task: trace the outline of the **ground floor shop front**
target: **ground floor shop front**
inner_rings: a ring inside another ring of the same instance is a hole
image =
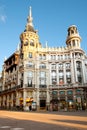
[[[46,89],[41,90],[39,89],[19,89],[19,90],[6,93],[1,93],[0,96],[0,109],[6,109],[15,110],[32,111],[46,110],[47,111],[65,111],[82,110],[86,110],[87,108],[87,92],[82,88],[78,88],[80,89],[76,89],[58,90],[50,89],[52,90]]]

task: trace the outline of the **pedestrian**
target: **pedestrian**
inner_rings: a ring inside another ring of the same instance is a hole
[[[31,112],[31,105],[29,105],[29,109]]]

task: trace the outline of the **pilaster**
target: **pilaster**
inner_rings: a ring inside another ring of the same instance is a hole
[[[64,84],[66,84],[66,63],[62,64],[65,66],[63,66],[64,78]]]

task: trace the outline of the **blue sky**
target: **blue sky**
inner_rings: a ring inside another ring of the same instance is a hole
[[[87,0],[0,0],[0,71],[2,70],[2,66],[4,59],[5,55],[8,58],[16,49],[17,45],[20,41],[19,36],[20,38],[20,34],[24,31],[26,23],[27,23],[27,17],[29,13],[29,7],[32,6],[33,21],[34,27],[38,32],[40,38],[40,42],[41,42],[43,46],[45,46],[45,42],[48,41],[48,45],[52,47],[66,46],[66,43],[65,43],[67,35],[67,30],[69,26],[73,25],[73,24],[77,26],[79,33],[82,38],[81,46],[86,53],[87,53]]]

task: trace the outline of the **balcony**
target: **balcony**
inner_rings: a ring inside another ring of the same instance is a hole
[[[81,87],[86,88],[87,88],[87,83],[76,83],[72,85],[74,86],[73,87],[83,88]]]
[[[26,64],[26,68],[28,69],[29,68],[35,68],[35,65]]]
[[[46,69],[46,66],[39,66],[39,69]]]
[[[25,87],[31,88],[35,88],[35,84],[25,84]]]
[[[39,85],[39,88],[47,88],[47,85]]]
[[[11,92],[16,90],[22,87],[20,86],[22,85],[19,85],[15,86],[11,88],[6,89],[1,91],[1,94],[3,94]]]
[[[80,83],[70,84],[72,83],[68,84],[60,85],[49,85],[49,88],[52,89],[62,89],[75,88],[86,88],[87,90],[87,83],[84,84]]]
[[[71,66],[66,66],[66,70],[70,70],[71,68]]]
[[[52,70],[56,70],[56,66],[52,66],[51,68]]]

